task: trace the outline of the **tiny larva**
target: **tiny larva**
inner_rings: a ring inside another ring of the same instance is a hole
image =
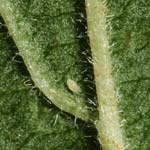
[[[70,79],[67,80],[67,85],[70,91],[72,91],[74,93],[78,93],[82,90],[80,88],[74,80]]]

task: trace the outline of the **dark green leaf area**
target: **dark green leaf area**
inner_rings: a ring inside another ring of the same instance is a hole
[[[135,0],[131,1],[131,0],[124,1],[109,1],[108,4],[110,11],[110,17],[108,17],[108,23],[110,20],[111,30],[108,26],[111,35],[110,42],[113,61],[113,74],[116,85],[116,88],[118,91],[119,106],[121,118],[121,124],[124,131],[125,136],[129,145],[128,149],[133,150],[137,150],[141,149],[148,150],[150,149],[149,140],[150,142],[150,117],[149,113],[150,109],[150,74],[150,28],[150,1],[144,0],[143,1]]]

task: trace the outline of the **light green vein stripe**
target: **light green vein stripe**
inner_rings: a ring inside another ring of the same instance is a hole
[[[88,31],[90,40],[90,44],[92,53],[94,69],[95,78],[97,93],[98,102],[99,120],[96,121],[96,125],[99,135],[99,140],[102,145],[103,150],[123,150],[123,146],[124,148],[122,133],[120,128],[119,119],[119,115],[117,107],[117,99],[115,95],[114,86],[112,77],[111,72],[111,59],[109,50],[109,46],[107,33],[106,26],[106,17],[107,9],[105,4],[100,0],[86,0],[87,21],[88,23]]]

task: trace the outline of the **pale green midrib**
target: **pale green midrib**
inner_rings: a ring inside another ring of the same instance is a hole
[[[60,109],[73,115],[78,118],[80,118],[83,120],[87,120],[91,119],[90,113],[86,104],[84,104],[83,100],[79,98],[77,101],[68,96],[65,92],[60,89],[55,90],[51,89],[51,87],[49,83],[49,79],[41,74],[44,71],[46,72],[46,70],[42,70],[43,69],[41,65],[37,64],[38,63],[33,60],[37,58],[31,58],[32,54],[32,49],[40,49],[40,45],[35,40],[31,42],[31,39],[27,36],[25,31],[31,32],[30,31],[30,27],[29,23],[25,22],[22,21],[19,25],[16,23],[16,20],[15,15],[17,16],[20,13],[15,10],[15,14],[14,16],[13,13],[13,6],[8,1],[2,0],[1,0],[0,11],[1,14],[7,25],[9,32],[13,38],[19,50],[20,55],[22,56],[25,63],[27,67],[36,86]],[[30,51],[30,53],[27,52],[28,48]]]
[[[108,41],[106,25],[106,13],[107,9],[106,6],[102,0],[96,0],[92,1],[90,0],[86,0],[87,21],[88,25],[88,31],[90,40],[90,44],[92,53],[94,70],[95,79],[97,95],[98,102],[99,120],[96,121],[96,125],[98,132],[99,136],[99,140],[102,145],[103,150],[123,150],[124,148],[124,142],[122,132],[119,121],[119,112],[117,106],[117,99],[115,94],[114,87],[113,79],[111,73],[111,58],[109,50],[109,46]]]

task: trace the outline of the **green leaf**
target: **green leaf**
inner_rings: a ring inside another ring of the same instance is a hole
[[[66,82],[68,78],[76,81],[82,90],[89,89],[88,87],[83,87],[83,83],[89,86],[89,83],[83,82],[81,63],[84,59],[84,55],[80,56],[82,47],[80,45],[80,38],[76,38],[77,36],[81,37],[85,41],[83,35],[76,35],[81,33],[79,32],[75,32],[76,28],[73,26],[77,26],[73,19],[77,19],[77,15],[78,11],[75,4],[71,4],[70,2],[62,3],[62,1],[58,1],[57,5],[52,1],[43,1],[38,5],[39,1],[35,1],[31,5],[30,1],[18,1],[1,1],[0,11],[6,23],[5,25],[1,18],[0,31],[0,72],[1,70],[0,79],[0,129],[0,149],[11,150],[22,149],[26,150],[35,149],[41,150],[42,149],[62,150],[93,149],[91,148],[97,149],[97,144],[95,144],[95,139],[96,133],[92,126],[92,125],[85,123],[67,114],[65,114],[59,109],[54,106],[51,102],[52,99],[47,99],[37,88],[37,84],[34,84],[31,79],[28,71],[24,64],[24,61],[29,68],[28,61],[26,62],[26,57],[31,60],[29,63],[40,66],[38,68],[34,68],[34,73],[45,70],[48,74],[44,73],[42,77],[45,78],[49,77],[48,81],[50,89],[48,89],[49,93],[54,88],[58,93],[60,104],[65,100],[64,95],[59,92],[61,91],[67,96],[67,100],[71,108],[64,106],[72,111],[77,111],[70,109],[75,106],[70,105],[72,100],[76,100],[80,107],[80,98],[84,104],[87,95],[80,93],[75,94],[67,88]],[[32,49],[27,49],[29,54],[24,56],[24,53],[17,49],[21,42],[25,44],[28,39],[32,39],[24,48],[28,47]],[[11,4],[11,8],[5,9],[6,16],[5,17],[3,7],[10,4]],[[27,23],[32,28],[31,32],[27,31]],[[53,5],[57,6],[53,11],[50,9]],[[12,7],[14,13],[9,14],[9,11]],[[26,23],[21,29],[20,23]],[[12,30],[17,34],[18,38],[13,34]],[[6,17],[14,19],[12,22]],[[36,49],[36,42],[39,47]],[[21,55],[25,57],[23,61]],[[87,119],[89,115],[85,113]],[[5,30],[7,26],[9,31]],[[36,61],[38,57],[39,62]],[[35,44],[33,47],[30,45]],[[31,8],[29,10],[29,4]],[[66,11],[66,13],[60,11]],[[12,37],[15,42],[12,41]],[[80,116],[83,116],[81,112]]]
[[[112,28],[111,33],[111,41],[112,49],[111,47],[113,62],[113,72],[114,78],[116,85],[116,91],[118,91],[119,107],[120,114],[121,118],[121,124],[126,141],[127,145],[127,149],[135,150],[139,150],[141,149],[146,150],[150,149],[149,140],[150,142],[150,118],[149,114],[150,108],[150,62],[150,55],[149,51],[150,47],[149,39],[150,31],[150,10],[149,12],[150,6],[150,1],[145,0],[141,1],[135,0],[133,1],[123,1],[115,2],[111,1],[108,6],[112,15],[110,19]]]
[[[35,88],[29,75],[22,61],[20,56],[16,55],[17,49],[7,31],[2,18],[0,18],[1,25],[0,26],[0,72],[1,70],[0,79],[0,141],[0,149],[5,150],[15,150],[19,149],[28,150],[34,150],[32,149],[40,150],[42,149],[47,150],[51,149],[62,150],[62,149],[67,150],[74,149],[72,150],[83,149],[91,149],[90,142],[95,133],[90,133],[90,130],[95,131],[88,125],[90,124],[81,123],[81,121],[77,120],[77,125],[73,118],[59,110],[53,105],[49,103],[47,103],[47,99]],[[85,133],[86,129],[89,133]]]
[[[146,0],[141,1],[137,0],[122,0],[118,1],[108,0],[87,0],[83,1],[75,0],[0,0],[0,12],[5,22],[10,34],[19,50],[19,54],[13,55],[10,49],[14,49],[14,44],[10,43],[6,34],[4,34],[5,30],[2,30],[1,35],[0,54],[2,59],[0,59],[1,65],[0,94],[2,98],[1,103],[1,136],[2,149],[34,149],[44,149],[81,149],[92,149],[85,138],[96,135],[86,135],[82,128],[76,128],[73,123],[72,119],[67,119],[70,115],[62,113],[62,110],[72,115],[85,121],[90,120],[96,126],[98,133],[98,138],[104,150],[112,150],[116,149],[127,150],[150,150],[150,134],[149,130],[150,126],[149,108],[150,102],[150,56],[149,52],[150,46],[149,41],[150,25],[150,3]],[[97,108],[99,115],[98,117],[95,106],[98,102]],[[87,16],[88,29],[86,29],[86,16]],[[22,57],[27,68],[22,64]],[[58,109],[51,104],[51,100],[58,108]],[[36,89],[39,88],[43,95]],[[30,74],[34,84],[28,75]],[[87,35],[87,31],[89,36],[89,42]],[[86,6],[86,15],[84,14]],[[42,103],[47,101],[47,104]],[[15,131],[12,135],[12,130]],[[94,81],[96,85],[95,89]]]
[[[86,60],[83,60],[82,54],[85,50],[82,49],[80,45],[80,41],[83,36],[78,33],[80,27],[74,22],[78,19],[76,14],[80,14],[75,2],[58,0],[57,2],[44,0],[45,1],[38,0],[33,2],[27,1],[16,0],[15,3],[10,0],[5,1],[1,0],[1,13],[8,27],[9,31],[12,36],[27,67],[36,86],[58,107],[64,111],[72,114],[81,119],[86,120],[93,119],[94,114],[92,110],[85,104],[88,100],[84,91],[86,87],[83,87],[88,79],[84,79],[82,73],[83,62],[88,63]],[[68,78],[74,80],[81,88],[81,92],[75,93],[68,90],[67,83]]]

